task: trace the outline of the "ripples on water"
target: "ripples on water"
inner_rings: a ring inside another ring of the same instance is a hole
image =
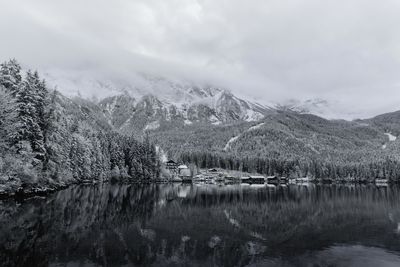
[[[0,262],[2,266],[299,266],[400,266],[400,191],[398,186],[380,188],[370,185],[333,185],[325,186],[309,185],[305,186],[295,185],[272,188],[261,185],[179,185],[175,184],[133,185],[115,185],[106,184],[97,186],[74,186],[45,198],[33,198],[20,203],[10,200],[0,202]]]

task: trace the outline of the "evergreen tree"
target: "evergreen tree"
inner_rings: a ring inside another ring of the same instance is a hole
[[[13,99],[4,87],[0,85],[0,149],[1,147],[3,152],[4,151],[9,148],[8,147],[8,136],[10,132],[10,126],[13,122],[15,119],[14,103]]]
[[[45,117],[45,109],[47,105],[48,90],[47,90],[45,81],[40,79],[39,75],[37,71],[35,71],[32,78],[35,92],[35,104],[37,115],[37,120],[40,127],[43,132],[46,124]]]
[[[0,85],[4,86],[11,94],[14,98],[17,95],[22,78],[21,75],[21,68],[19,64],[15,59],[12,59],[7,62],[2,63],[0,66]]]
[[[45,150],[44,147],[43,134],[38,122],[37,104],[36,87],[36,81],[34,76],[29,70],[16,96],[16,111],[17,115],[16,119],[15,130],[11,135],[12,144],[18,149],[16,150],[20,153],[27,149],[26,143],[29,143],[32,151],[36,153],[37,158],[43,159]]]

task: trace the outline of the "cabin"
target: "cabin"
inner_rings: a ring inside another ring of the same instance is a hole
[[[214,168],[211,168],[210,170],[209,168],[207,172],[210,173],[218,173],[218,170]]]
[[[166,169],[170,171],[171,172],[176,172],[177,170],[178,165],[175,161],[171,160],[170,160],[166,162]]]
[[[181,165],[177,167],[178,171],[178,176],[184,180],[182,181],[191,180],[192,174],[191,175],[191,170],[185,165]]]

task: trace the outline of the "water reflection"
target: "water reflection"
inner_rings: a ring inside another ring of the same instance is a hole
[[[2,202],[0,206],[0,261],[3,266],[208,266],[400,266],[400,236],[400,191],[398,187],[379,187],[362,185],[341,186],[337,185],[321,186],[312,184],[271,187],[264,185],[180,185],[176,184],[142,185],[106,185],[71,187],[46,198],[34,198],[21,203],[10,200]]]

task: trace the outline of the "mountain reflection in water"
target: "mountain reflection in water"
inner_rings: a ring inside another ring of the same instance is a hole
[[[400,266],[400,189],[396,186],[378,188],[371,185],[309,185],[305,186],[295,185],[272,188],[264,186],[236,185],[189,185],[167,184],[139,185],[116,185],[105,184],[94,186],[75,186],[56,193],[46,198],[33,198],[20,203],[10,200],[3,200],[0,204],[0,266],[364,266]]]

